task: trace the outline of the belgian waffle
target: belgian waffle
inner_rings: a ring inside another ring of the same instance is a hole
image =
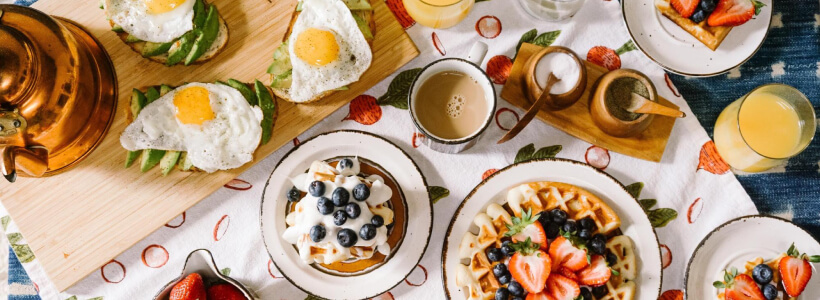
[[[680,15],[671,5],[669,0],[655,0],[655,6],[663,15],[696,38],[713,51],[717,49],[732,29],[732,27],[724,26],[719,26],[713,27],[708,25],[706,19],[697,24],[691,20]]]
[[[485,211],[476,215],[473,222],[478,228],[477,234],[466,232],[459,246],[459,259],[468,264],[457,265],[456,285],[466,290],[468,299],[493,299],[496,291],[502,286],[492,273],[492,268],[495,263],[491,263],[486,254],[488,248],[501,246],[503,236],[508,230],[505,224],[512,223],[510,212],[500,205],[493,202]],[[520,216],[522,212],[531,209],[533,215],[556,208],[566,211],[570,218],[577,219],[589,217],[594,220],[600,233],[610,234],[620,227],[620,220],[615,212],[599,198],[585,190],[569,184],[553,182],[533,182],[514,187],[508,192],[507,203],[514,216]],[[632,241],[626,236],[621,235],[611,238],[606,245],[618,258],[618,263],[610,268],[619,272],[620,276],[612,276],[607,285],[609,293],[598,300],[630,300],[634,298],[636,287],[634,280],[637,276],[637,264]]]

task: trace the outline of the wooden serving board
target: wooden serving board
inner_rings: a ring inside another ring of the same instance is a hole
[[[256,78],[269,82],[266,70],[272,59],[272,54],[282,39],[296,4],[296,0],[211,0],[228,24],[230,36],[227,48],[212,60],[202,65],[166,67],[143,58],[120,41],[112,31],[98,1],[78,0],[40,0],[32,6],[49,14],[70,19],[80,23],[101,41],[114,62],[119,82],[119,103],[115,118],[108,134],[98,148],[82,162],[67,172],[46,178],[19,178],[15,184],[0,183],[2,201],[50,278],[59,290],[65,290],[228,182],[254,164],[250,163],[240,168],[211,174],[174,171],[166,177],[161,177],[158,167],[142,175],[137,165],[127,169],[123,167],[126,153],[119,143],[119,136],[126,126],[126,114],[132,88],[161,84],[179,85],[185,82],[212,82],[216,80],[232,78],[248,82]],[[346,91],[336,93],[315,103],[298,105],[279,100],[279,116],[270,142],[256,150],[254,162],[258,162],[345,104],[394,72],[418,55],[419,51],[382,0],[373,0],[377,31],[373,47],[374,59],[369,70]]]
[[[582,140],[609,150],[641,159],[656,162],[660,162],[673,127],[675,122],[675,118],[660,116],[656,116],[647,130],[636,136],[627,138],[620,138],[611,136],[603,132],[595,125],[589,112],[589,103],[599,78],[609,71],[606,68],[584,61],[587,71],[587,89],[578,101],[572,106],[564,110],[556,111],[540,110],[537,115],[540,120]],[[526,42],[519,50],[508,79],[501,92],[501,97],[517,107],[528,110],[532,104],[525,95],[525,83],[523,79],[524,66],[528,58],[543,48]],[[659,96],[659,103],[671,107],[677,108],[679,107]]]

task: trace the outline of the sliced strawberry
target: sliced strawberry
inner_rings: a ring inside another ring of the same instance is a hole
[[[756,0],[720,0],[716,7],[707,20],[708,26],[738,26],[743,24],[752,19],[755,15],[759,14],[760,9],[766,5]]]
[[[810,262],[802,258],[798,258],[790,256],[786,256],[780,260],[779,268],[785,290],[788,295],[792,297],[798,297],[804,290],[807,284],[810,280],[812,276],[812,270]]]
[[[701,0],[671,0],[670,3],[673,8],[682,16],[685,18],[691,17],[695,12]]]
[[[610,279],[612,273],[607,264],[606,260],[603,256],[599,255],[594,255],[592,259],[592,263],[587,267],[578,273],[578,280],[580,284],[595,287],[603,285]]]
[[[246,298],[240,290],[234,286],[230,284],[218,284],[212,286],[208,288],[207,293],[207,300],[246,300]]]
[[[547,283],[549,293],[553,298],[555,300],[573,300],[580,295],[580,288],[579,284],[572,280],[559,274],[553,274],[548,278]]]
[[[169,296],[169,300],[202,300],[206,299],[206,290],[201,276],[196,273],[192,273],[176,284],[172,289]]]
[[[521,217],[512,217],[512,224],[508,224],[506,225],[509,231],[505,233],[505,236],[512,237],[513,242],[524,242],[529,238],[532,243],[537,243],[542,250],[548,250],[548,241],[546,237],[546,234],[541,224],[537,220],[537,215],[533,218],[531,209],[522,213]]]
[[[526,300],[556,300],[549,293],[549,292],[545,290],[540,293],[530,293],[527,295]]]
[[[549,254],[553,262],[552,268],[554,272],[560,268],[558,267],[564,267],[571,271],[576,272],[584,268],[589,265],[586,256],[586,250],[582,250],[577,248],[567,239],[562,236],[558,236],[551,244],[549,250]]]
[[[725,293],[727,300],[764,300],[766,299],[758,286],[751,276],[744,274],[736,275],[731,285],[726,288]]]
[[[550,275],[552,262],[549,256],[543,251],[536,249],[530,251],[516,252],[509,261],[509,270],[513,278],[526,290],[530,293],[539,293],[545,288],[546,282]]]
[[[560,268],[558,273],[574,281],[578,282],[579,280],[578,275],[572,271],[564,267],[560,267]]]

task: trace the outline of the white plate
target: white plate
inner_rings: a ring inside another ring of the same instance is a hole
[[[621,219],[623,233],[631,238],[635,245],[635,250],[638,260],[638,271],[636,299],[656,299],[660,296],[662,277],[661,254],[657,237],[646,215],[636,199],[627,192],[623,185],[609,175],[590,166],[576,161],[560,159],[541,159],[514,164],[498,171],[486,179],[471,191],[459,207],[448,229],[442,253],[443,277],[445,292],[448,298],[465,299],[467,293],[455,284],[456,266],[461,263],[458,257],[458,248],[464,234],[468,231],[476,232],[477,228],[473,223],[473,219],[479,212],[483,212],[490,203],[505,204],[507,191],[512,187],[524,183],[538,181],[547,181],[564,182],[581,187],[598,196],[614,209]]]
[[[687,299],[717,300],[717,290],[711,285],[715,281],[722,280],[723,275],[722,271],[734,266],[742,272],[744,263],[757,257],[762,257],[766,260],[771,259],[787,251],[791,244],[795,242],[795,247],[802,253],[813,255],[820,255],[820,245],[809,233],[786,220],[767,216],[746,216],[729,221],[718,227],[705,237],[693,254],[689,261],[685,282]],[[802,300],[813,299],[820,299],[820,276],[814,275],[808,284],[806,289],[798,299]]]
[[[285,155],[275,168],[267,182],[262,199],[260,220],[262,231],[262,237],[272,261],[283,275],[293,284],[307,293],[324,298],[362,299],[375,297],[387,291],[401,282],[416,266],[426,250],[432,228],[432,208],[426,182],[418,167],[408,155],[395,145],[380,137],[362,131],[336,131],[318,135],[305,141]],[[295,248],[281,237],[286,227],[285,214],[287,201],[284,194],[293,186],[290,179],[306,171],[313,160],[325,160],[342,156],[356,156],[374,162],[393,177],[404,197],[407,212],[406,227],[403,240],[397,249],[392,249],[390,257],[386,262],[364,274],[349,276],[339,276],[323,272],[303,262]]]
[[[174,279],[168,283],[154,296],[153,300],[163,300],[168,298],[174,286],[192,273],[198,273],[206,284],[213,282],[220,282],[228,283],[236,287],[249,300],[257,299],[256,295],[254,294],[241,283],[230,277],[222,274],[216,264],[210,251],[206,249],[199,249],[191,252],[188,256],[180,276]]]
[[[752,57],[761,46],[768,32],[772,14],[772,0],[759,0],[767,5],[761,9],[761,13],[743,25],[734,27],[715,52],[704,45],[694,37],[661,14],[656,8],[653,0],[622,0],[622,10],[626,26],[636,46],[650,58],[667,70],[678,74],[692,76],[712,76],[724,73],[742,64]]]

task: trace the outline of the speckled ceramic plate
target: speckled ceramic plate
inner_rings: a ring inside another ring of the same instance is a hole
[[[266,185],[263,195],[260,221],[264,243],[273,262],[282,274],[293,284],[307,293],[323,298],[342,299],[363,299],[378,296],[400,283],[416,266],[426,250],[432,228],[432,206],[425,179],[414,161],[402,150],[388,140],[366,132],[342,130],[321,134],[303,142],[284,156],[273,171]],[[406,216],[403,240],[380,265],[364,272],[353,274],[336,274],[305,263],[294,246],[281,238],[286,226],[285,220],[287,205],[286,193],[293,185],[289,179],[305,172],[313,161],[353,156],[377,164],[396,184],[404,200]]]
[[[222,274],[219,270],[210,251],[203,249],[198,249],[190,253],[187,258],[180,276],[174,279],[168,283],[154,296],[153,300],[161,300],[168,299],[171,291],[176,284],[192,273],[198,273],[206,284],[211,283],[227,283],[232,285],[239,289],[244,296],[249,300],[257,299],[255,295],[241,283],[230,277]]]
[[[584,163],[562,159],[541,159],[514,164],[498,171],[487,178],[471,191],[459,207],[448,229],[442,253],[443,280],[446,296],[453,299],[466,299],[466,292],[457,286],[455,282],[456,266],[462,263],[458,257],[459,245],[466,231],[478,232],[473,222],[474,217],[485,210],[490,203],[505,204],[507,192],[510,188],[523,183],[538,181],[551,181],[569,183],[587,190],[603,199],[619,216],[622,223],[620,229],[633,241],[638,262],[637,291],[635,299],[657,299],[660,295],[662,276],[661,254],[657,237],[649,220],[637,200],[628,193],[623,185],[609,175]]]
[[[622,10],[625,23],[631,36],[637,47],[651,59],[667,70],[678,74],[692,76],[712,76],[724,73],[742,64],[752,57],[760,48],[767,35],[772,18],[773,0],[759,0],[766,5],[758,16],[744,24],[733,28],[717,50],[713,51],[659,12],[654,5],[655,0],[622,0]]]
[[[722,280],[723,271],[734,266],[742,272],[745,262],[761,256],[765,260],[772,259],[787,251],[793,242],[800,252],[812,255],[820,255],[820,245],[808,232],[786,220],[768,216],[755,215],[743,217],[728,221],[711,232],[703,239],[689,260],[685,282],[685,293],[687,299],[710,300],[717,300],[717,290],[712,285],[714,281]],[[798,300],[820,299],[820,277],[815,274]]]

